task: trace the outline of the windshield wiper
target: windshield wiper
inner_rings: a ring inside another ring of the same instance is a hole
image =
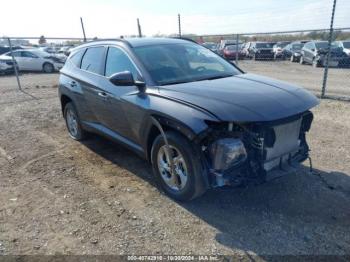
[[[224,78],[235,76],[232,74],[228,74],[230,75],[221,75],[209,77],[203,78],[196,80],[194,81],[201,81],[208,80],[212,80]]]
[[[186,80],[187,81],[183,80],[181,81],[174,81],[166,82],[159,85],[161,86],[168,85],[172,85],[185,83],[192,82],[190,79],[190,81]]]
[[[197,79],[185,80],[173,81],[167,82],[160,84],[160,86],[169,85],[181,84],[186,83],[199,81],[212,80],[234,76],[233,74],[230,74],[226,75],[221,75],[208,77]]]

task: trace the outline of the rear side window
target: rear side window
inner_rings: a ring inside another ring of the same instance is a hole
[[[80,68],[80,66],[83,53],[84,55],[85,49],[81,49],[83,50],[80,50],[73,54],[71,58],[70,57],[70,62],[77,67]]]
[[[123,51],[118,48],[110,47],[108,51],[106,63],[105,76],[109,77],[110,76],[115,73],[126,71],[132,72],[134,79],[138,79],[138,75],[137,70],[129,58]]]
[[[103,62],[104,48],[105,47],[90,47],[92,48],[88,48],[83,57],[81,64],[81,69],[98,74],[101,74],[101,66]]]

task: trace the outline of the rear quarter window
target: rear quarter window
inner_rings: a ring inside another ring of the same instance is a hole
[[[79,50],[73,54],[72,55],[69,60],[73,65],[79,68],[80,68],[81,60],[84,53],[86,49],[82,49],[80,50]]]

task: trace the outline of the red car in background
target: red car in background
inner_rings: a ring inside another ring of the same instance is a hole
[[[222,53],[223,57],[229,60],[235,60],[236,58],[236,52],[237,54],[238,59],[242,59],[244,58],[244,54],[242,52],[242,44],[239,44],[238,46],[235,44],[230,44],[232,45],[228,45],[224,48]]]

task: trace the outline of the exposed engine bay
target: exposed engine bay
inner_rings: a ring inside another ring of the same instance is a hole
[[[209,128],[205,134],[202,134],[202,138],[200,142],[210,173],[210,180],[211,186],[215,187],[227,185],[238,185],[244,183],[261,183],[284,174],[298,167],[298,165],[309,157],[309,147],[306,141],[305,134],[309,131],[313,118],[313,114],[309,111],[283,119],[269,122],[239,123],[228,122],[224,123],[208,122]]]

